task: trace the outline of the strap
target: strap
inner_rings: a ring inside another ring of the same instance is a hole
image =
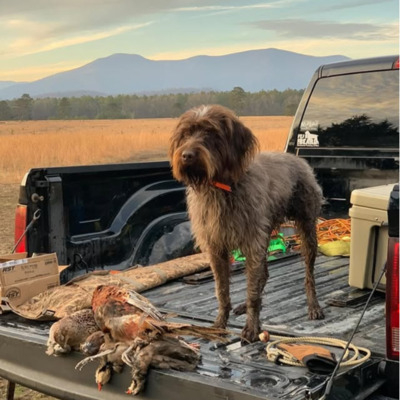
[[[212,184],[214,186],[220,189],[224,190],[228,192],[232,192],[232,190],[231,186],[230,186],[226,184],[224,184],[220,182],[213,181]]]

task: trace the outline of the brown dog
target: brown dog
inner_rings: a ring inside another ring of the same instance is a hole
[[[259,146],[256,138],[229,109],[216,105],[192,108],[181,116],[170,142],[170,156],[174,178],[187,185],[187,204],[193,232],[197,243],[203,251],[209,252],[216,285],[216,293],[220,308],[214,325],[225,329],[231,308],[229,289],[230,253],[233,249],[240,249],[246,258],[247,290],[247,303],[235,309],[236,313],[247,312],[247,320],[241,336],[251,343],[257,340],[260,329],[259,315],[261,307],[261,296],[268,277],[266,251],[272,231],[287,219],[295,220],[301,239],[306,268],[306,286],[309,319],[321,319],[325,317],[317,301],[313,271],[317,248],[315,224],[322,202],[322,193],[307,162],[293,155],[285,153],[258,153]]]

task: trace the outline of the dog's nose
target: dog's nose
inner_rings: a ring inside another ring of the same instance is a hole
[[[184,150],[182,153],[182,159],[184,163],[189,164],[193,162],[195,157],[195,152],[191,150]]]

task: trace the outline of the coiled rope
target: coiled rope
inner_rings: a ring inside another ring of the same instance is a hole
[[[325,219],[321,217],[316,225],[316,229],[318,244],[320,245],[340,240],[349,240],[351,236],[351,219]],[[292,234],[284,236],[285,241],[290,244],[290,247],[294,250],[299,250],[301,243],[300,235],[295,232]],[[291,223],[281,225],[281,228],[296,231],[295,225]]]
[[[282,363],[287,365],[303,367],[305,366],[302,362],[296,359],[293,355],[286,351],[276,347],[281,343],[309,343],[322,345],[346,349],[343,359],[339,367],[359,365],[369,359],[371,355],[371,351],[367,348],[355,346],[355,345],[351,343],[346,350],[347,342],[336,338],[320,337],[290,337],[290,338],[281,336],[271,335],[270,337],[273,341],[269,342],[266,347],[267,359],[273,362],[277,360]]]

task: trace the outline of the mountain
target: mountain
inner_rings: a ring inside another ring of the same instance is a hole
[[[6,81],[0,81],[0,90],[1,90],[10,86],[17,85],[25,83],[25,82]]]
[[[241,52],[220,56],[198,56],[180,60],[151,60],[135,54],[115,54],[105,58],[101,58],[83,66],[75,69],[55,74],[45,78],[29,83],[21,83],[0,89],[0,99],[10,99],[19,97],[26,92],[33,97],[41,97],[56,93],[60,96],[72,96],[71,93],[86,93],[95,92],[107,95],[157,93],[176,92],[178,87],[181,91],[195,91],[205,90],[226,91],[231,90],[236,86],[242,87],[245,91],[254,92],[262,90],[270,90],[301,89],[305,88],[313,72],[322,64],[347,60],[347,57],[339,55],[323,57],[316,57],[275,49],[262,49]]]

